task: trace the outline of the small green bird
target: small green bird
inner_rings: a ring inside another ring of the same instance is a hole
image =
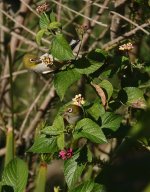
[[[38,57],[34,54],[33,54],[27,53],[29,54],[25,54],[23,58],[23,62],[24,66],[28,69],[36,72],[39,73],[45,74],[55,71],[63,66],[64,65],[60,62],[56,60],[54,62],[54,59],[52,55],[47,53],[46,53],[43,55],[39,57]]]
[[[75,124],[80,120],[83,118],[84,118],[84,112],[82,108],[83,107],[77,106],[79,105],[70,104],[66,109],[63,114],[63,118],[70,124],[74,125]]]

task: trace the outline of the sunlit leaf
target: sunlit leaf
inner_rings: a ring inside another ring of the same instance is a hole
[[[48,126],[44,127],[41,131],[41,133],[43,133],[50,136],[55,136],[56,134],[56,136],[63,133],[64,131],[64,122],[62,116],[57,116],[54,121],[52,126]]]
[[[73,83],[79,79],[80,79],[81,75],[76,71],[74,69],[70,69],[70,70],[60,72],[55,75],[54,80],[54,85],[56,89],[56,91],[59,96],[61,100],[63,99],[65,94],[67,90]]]
[[[107,94],[107,100],[109,100],[112,95],[113,91],[113,87],[111,83],[107,80],[103,80],[100,84],[100,85],[104,90],[105,88],[105,90]]]
[[[85,164],[79,164],[77,161],[77,160],[79,157],[79,153],[77,153],[77,154],[73,156],[73,157],[69,159],[64,162],[64,173],[65,179],[69,189],[75,188],[74,187],[75,185],[82,173],[85,167]]]
[[[46,13],[43,13],[40,17],[40,19],[39,24],[41,29],[47,29],[48,25],[50,22],[50,21]]]
[[[28,152],[39,153],[52,153],[56,152],[58,148],[57,147],[57,137],[45,137],[47,136],[43,134],[43,135],[38,136],[35,140],[34,144],[32,146],[28,151]]]
[[[99,125],[95,123],[95,122],[88,118],[84,118],[84,119],[79,121],[76,126],[75,129],[75,133],[74,131],[73,137],[76,139],[83,137],[84,137],[95,143],[103,143],[107,142],[106,138],[102,130]]]
[[[74,59],[74,56],[70,46],[62,34],[57,34],[53,39],[52,43],[51,52],[53,56],[54,57],[61,61]]]
[[[39,44],[40,46],[41,40],[46,30],[44,29],[42,29],[39,31],[38,32],[36,35],[36,40],[37,44]]]
[[[126,91],[127,96],[127,100],[126,104],[133,107],[134,108],[146,108],[146,103],[145,99],[143,95],[144,95],[143,91],[138,88],[134,87],[127,87],[125,88],[124,89],[125,93]]]
[[[102,123],[101,128],[107,128],[113,130],[111,131],[115,131],[119,128],[122,121],[122,117],[119,115],[115,114],[111,112],[107,112],[101,117],[102,119]]]
[[[27,182],[28,174],[28,168],[26,163],[22,160],[18,158],[16,158],[9,162],[8,164],[4,170],[3,174],[2,175],[2,184],[4,185],[8,185],[13,187],[14,191],[15,192],[24,192]]]

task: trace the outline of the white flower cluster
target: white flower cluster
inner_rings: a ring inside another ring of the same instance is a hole
[[[50,54],[46,53],[40,57],[40,61],[41,60],[43,64],[48,65],[53,65],[53,60],[54,62],[53,56]]]
[[[75,95],[75,96],[72,100],[74,105],[82,106],[85,102],[85,101],[81,94],[77,94],[79,95]]]
[[[119,45],[119,50],[124,51],[128,51],[134,48],[132,44],[132,43],[129,42],[129,43],[121,45],[120,47]]]

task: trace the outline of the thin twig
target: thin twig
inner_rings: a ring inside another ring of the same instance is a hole
[[[127,21],[137,27],[141,30],[148,35],[150,35],[150,33],[139,25],[134,22],[126,17],[125,17],[122,15],[114,11],[109,12],[113,14],[114,14]]]
[[[28,128],[28,130],[27,128],[24,134],[23,135],[23,139],[24,137],[26,141],[27,140],[31,134],[38,124],[40,120],[45,112],[45,109],[46,111],[48,105],[53,98],[54,98],[56,93],[54,87],[52,87],[47,95],[45,99],[41,105],[37,113],[36,114],[36,115],[32,121],[32,122]]]
[[[15,20],[17,19],[15,19],[6,12],[4,10],[0,10],[3,14],[15,23],[20,27],[22,28],[29,33],[35,37],[36,37],[36,33],[35,33],[31,30],[26,27],[17,21]],[[47,40],[43,38],[41,40],[46,43],[50,44],[50,41]]]
[[[12,76],[17,76],[28,72],[28,70],[21,70],[19,71],[14,72],[13,71]],[[0,76],[0,81],[7,78],[10,78],[10,75],[8,74],[6,75],[5,75],[1,77]]]
[[[62,1],[63,0],[59,0],[59,4],[60,3],[57,7],[57,21],[60,22],[61,18],[61,13],[62,7],[61,9]]]
[[[101,26],[105,27],[109,26],[108,25],[101,22],[95,20],[80,13],[62,4],[61,5],[62,7],[69,10],[70,11],[76,14],[77,15],[82,16],[84,18],[88,19],[88,20],[93,22]],[[60,3],[54,0],[51,1],[57,4],[60,5]]]
[[[46,52],[49,50],[47,49],[46,49],[38,45],[34,42],[16,33],[10,30],[6,27],[2,25],[0,25],[0,27],[4,32],[8,33],[13,36],[15,37],[26,44],[31,46],[37,49],[43,51],[41,52]]]
[[[107,9],[108,11],[109,8],[103,5],[101,5],[98,3],[96,3],[90,0],[84,0],[84,1],[96,6],[100,8]]]
[[[102,46],[102,49],[104,49],[108,51],[109,50],[113,48],[119,44],[120,42],[121,41],[128,37],[132,36],[133,35],[139,30],[140,30],[139,26],[130,31],[125,33],[126,34],[122,35],[111,41],[110,41]],[[148,27],[150,24],[150,23],[145,23],[140,26],[143,28]]]
[[[20,136],[22,136],[23,131],[24,133],[25,126],[30,115],[35,106],[39,100],[40,98],[47,89],[51,80],[51,78],[45,85],[34,100],[29,109],[24,119],[24,121],[23,121],[21,126],[19,130],[20,130]]]
[[[30,5],[27,4],[24,0],[20,0],[27,8],[37,16],[40,17],[38,13],[33,9],[32,9]]]

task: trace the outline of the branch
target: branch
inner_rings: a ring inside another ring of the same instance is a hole
[[[115,39],[111,41],[110,41],[102,46],[102,49],[104,49],[108,51],[108,50],[112,49],[120,43],[120,41],[124,40],[124,39],[133,35],[138,31],[140,30],[139,26],[130,31],[125,33],[126,34],[122,35]],[[150,24],[150,23],[145,23],[140,26],[140,27],[144,28],[149,26]]]
[[[31,134],[38,124],[40,120],[44,114],[46,110],[48,105],[53,98],[54,98],[56,93],[54,87],[52,87],[47,95],[45,99],[41,105],[41,108],[40,106],[38,113],[37,111],[36,115],[32,121],[32,122],[28,128],[25,132],[23,136],[23,139],[24,137],[26,141],[30,136]]]
[[[25,127],[25,126],[30,115],[32,111],[36,105],[42,95],[47,89],[51,80],[51,78],[45,85],[42,90],[41,90],[37,96],[34,100],[29,109],[24,119],[24,121],[23,121],[21,126],[19,130],[20,130],[20,137],[24,131]]]
[[[55,3],[58,5],[60,5],[64,8],[74,13],[79,16],[82,16],[84,18],[88,19],[88,20],[93,22],[101,26],[105,27],[109,26],[108,25],[101,22],[97,21],[82,14],[66,6],[62,4],[61,4],[58,2],[54,0],[51,1]]]
[[[137,24],[131,20],[116,12],[112,11],[110,13],[114,14],[127,21],[137,27],[141,30],[148,35],[150,35],[150,33],[142,27]]]

